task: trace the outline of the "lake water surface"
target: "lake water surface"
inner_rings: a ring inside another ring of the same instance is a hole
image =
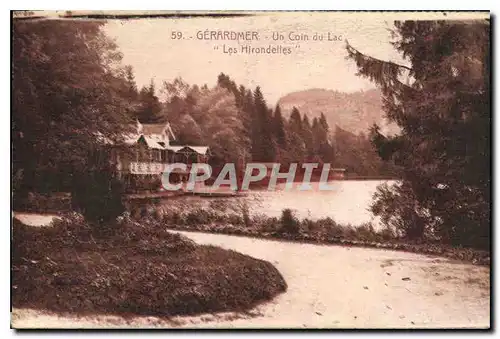
[[[302,218],[316,219],[330,217],[337,222],[357,226],[371,221],[377,229],[380,222],[369,210],[373,195],[378,185],[385,183],[391,184],[397,182],[392,180],[383,181],[379,180],[344,180],[331,182],[328,184],[334,188],[330,191],[321,191],[317,189],[317,183],[314,190],[301,191],[296,188],[286,190],[284,184],[278,186],[276,190],[271,191],[265,190],[251,190],[244,196],[236,198],[205,198],[194,196],[184,196],[178,199],[193,206],[216,206],[219,201],[248,206],[251,214],[262,214],[273,217],[279,217],[283,209],[288,208],[294,210],[297,217]]]

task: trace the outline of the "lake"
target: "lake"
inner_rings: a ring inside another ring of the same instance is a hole
[[[244,196],[236,198],[204,198],[196,196],[183,196],[174,200],[188,204],[194,207],[209,207],[215,208],[220,203],[229,203],[240,206],[247,205],[252,215],[262,214],[272,217],[280,217],[282,209],[289,208],[294,210],[297,217],[302,218],[316,219],[329,217],[340,223],[356,226],[368,222],[372,222],[375,228],[379,228],[379,220],[368,210],[377,186],[383,183],[394,184],[396,180],[340,180],[328,182],[334,189],[330,191],[321,191],[317,189],[302,191],[296,189],[286,190],[284,184],[278,185],[277,190],[272,191],[262,190],[251,190]],[[172,204],[172,200],[163,202],[163,204]]]

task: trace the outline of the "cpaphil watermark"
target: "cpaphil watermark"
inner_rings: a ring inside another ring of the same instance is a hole
[[[278,180],[285,180],[284,190],[291,190],[306,191],[311,190],[330,191],[335,190],[335,184],[328,180],[331,172],[330,163],[324,163],[318,180],[314,181],[313,176],[314,170],[321,166],[317,163],[305,163],[301,165],[303,172],[302,179],[297,181],[297,168],[299,167],[297,163],[291,163],[288,167],[288,171],[280,172],[280,163],[248,163],[243,171],[238,175],[235,163],[226,163],[220,171],[212,185],[210,185],[211,189],[218,189],[222,187],[228,187],[234,191],[244,191],[249,190],[250,184],[266,180],[267,184],[267,190],[271,191],[277,189]],[[167,165],[162,175],[162,185],[165,190],[170,191],[176,191],[181,190],[194,191],[201,184],[211,178],[213,171],[211,165],[204,163],[194,163],[189,167],[184,163],[173,163]],[[171,182],[171,175],[181,173],[186,179],[175,182]]]

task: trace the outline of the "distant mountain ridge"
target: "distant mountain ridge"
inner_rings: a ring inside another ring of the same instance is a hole
[[[377,89],[347,93],[331,90],[315,88],[302,91],[294,92],[288,94],[280,98],[278,102],[285,116],[289,116],[293,107],[297,107],[302,115],[306,113],[310,120],[318,116],[323,112],[332,131],[334,131],[336,125],[343,129],[356,134],[362,132],[367,134],[370,127],[376,122],[381,128],[381,131],[385,134],[394,134],[398,132],[398,127],[394,124],[389,124],[384,117],[385,114],[382,108],[382,97],[381,92]]]

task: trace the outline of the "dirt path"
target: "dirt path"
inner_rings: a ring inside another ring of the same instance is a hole
[[[199,243],[216,245],[269,261],[274,264],[283,275],[289,287],[287,292],[245,314],[234,314],[230,313],[168,319],[152,317],[138,317],[128,320],[114,316],[96,316],[79,318],[63,317],[36,310],[15,309],[12,313],[12,327],[170,327],[174,326],[239,328],[246,327],[352,328],[463,327],[488,327],[490,317],[489,268],[453,262],[446,259],[395,251],[280,242],[223,235],[181,232]]]

